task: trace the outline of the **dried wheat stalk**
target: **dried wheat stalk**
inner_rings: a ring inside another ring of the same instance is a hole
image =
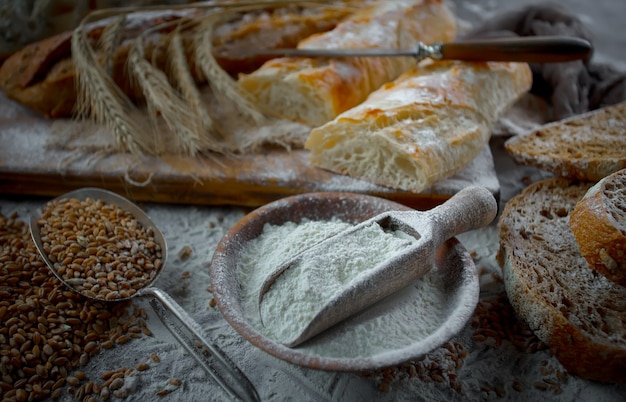
[[[130,115],[137,108],[116,84],[99,63],[85,32],[84,20],[75,30],[72,36],[71,46],[77,77],[77,113],[79,117],[88,117],[98,124],[102,124],[110,129],[121,149],[135,154],[142,153],[152,153],[150,147],[142,140],[141,129],[137,121]]]
[[[213,92],[219,100],[229,100],[235,112],[245,118],[250,120],[259,125],[267,122],[266,116],[260,112],[254,103],[246,94],[240,90],[233,78],[222,69],[214,58],[212,51],[213,32],[216,25],[225,20],[228,16],[223,13],[215,13],[204,18],[200,25],[195,41],[195,56],[198,64]]]
[[[176,29],[171,36],[168,48],[168,70],[170,78],[187,103],[196,121],[198,133],[207,137],[209,141],[204,141],[211,151],[223,151],[223,147],[219,144],[225,140],[224,135],[220,133],[210,114],[208,105],[204,101],[191,73],[190,67],[185,55],[183,42],[180,29]]]
[[[183,155],[194,155],[200,150],[199,130],[196,126],[194,116],[187,104],[180,96],[178,92],[171,86],[165,73],[147,61],[145,57],[143,36],[138,36],[128,54],[127,66],[132,77],[144,95],[147,107],[148,114],[151,119],[157,135],[159,126],[158,120],[162,119],[166,124],[168,129],[174,136],[176,147]],[[157,137],[155,145],[163,146],[167,141],[162,141]],[[160,152],[166,149],[159,149]]]

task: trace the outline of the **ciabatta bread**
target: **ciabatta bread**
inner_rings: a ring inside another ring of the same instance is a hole
[[[610,280],[622,286],[626,286],[626,170],[621,170],[604,178],[591,188],[583,198],[576,205],[570,217],[570,226],[578,244],[580,251],[591,267],[604,275]]]
[[[513,137],[505,143],[506,150],[518,164],[531,165],[564,177],[582,180],[597,181],[610,174],[626,167],[626,102],[598,110],[546,125],[534,130],[530,133]]]
[[[260,106],[280,117],[314,126],[318,126],[331,120],[340,113],[361,103],[369,94],[385,83],[393,80],[415,63],[415,59],[398,57],[382,58],[365,58],[327,59],[295,58],[279,58],[269,61],[252,74],[239,76],[239,86],[249,92]],[[331,31],[310,37],[300,42],[297,48],[413,48],[418,40],[428,43],[450,41],[456,36],[456,24],[454,16],[442,0],[400,0],[390,1],[381,0],[350,16]]]
[[[506,292],[517,314],[526,321],[539,339],[546,343],[565,368],[571,373],[583,378],[597,381],[626,383],[626,289],[610,281],[604,276],[591,269],[580,252],[569,224],[569,217],[576,204],[593,184],[560,178],[550,178],[532,184],[506,204],[499,220],[500,247],[497,260],[502,266]]]
[[[530,89],[532,79],[529,67],[523,63],[488,63],[432,62],[411,69],[393,82],[385,85],[370,95],[365,102],[343,113],[331,122],[312,130],[304,146],[311,151],[310,160],[314,165],[382,185],[412,192],[421,192],[436,182],[457,172],[469,164],[487,144],[491,134],[491,126],[505,110]]]

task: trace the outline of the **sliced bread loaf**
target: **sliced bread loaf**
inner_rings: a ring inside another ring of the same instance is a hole
[[[408,70],[398,78],[375,91],[361,104],[340,114],[337,118],[312,130],[305,144],[310,153],[310,161],[316,166],[392,188],[419,193],[464,168],[479,155],[490,140],[492,124],[530,88],[533,79],[527,63],[511,63],[497,62],[479,63],[440,61],[423,63]]]
[[[597,181],[610,174],[626,167],[626,102],[557,122],[545,125],[526,134],[513,137],[507,141],[505,145],[506,149],[516,162],[523,165],[532,165],[564,177],[582,180]]]
[[[580,253],[569,225],[569,216],[576,204],[585,194],[592,184],[560,178],[550,178],[532,184],[506,204],[499,221],[500,248],[498,254],[498,261],[502,267],[507,295],[518,315],[526,321],[538,337],[549,346],[554,354],[569,372],[583,378],[597,381],[626,383],[626,289],[610,281],[604,276],[591,269]]]
[[[626,286],[626,168],[608,176],[601,180],[589,190],[582,200],[577,203],[570,217],[570,226],[579,246],[580,251],[591,267],[604,275],[610,280],[622,286]]]

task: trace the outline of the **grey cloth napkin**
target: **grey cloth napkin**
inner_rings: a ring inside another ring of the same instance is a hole
[[[531,64],[533,75],[533,85],[531,92],[546,99],[552,107],[551,120],[559,120],[567,117],[621,102],[626,100],[626,74],[607,64],[594,63],[593,56],[589,59],[563,63]],[[560,5],[551,3],[543,3],[501,12],[470,31],[466,38],[505,36],[565,35],[584,38],[593,44],[592,34],[579,18]]]

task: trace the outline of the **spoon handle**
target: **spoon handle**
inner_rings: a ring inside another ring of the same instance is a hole
[[[491,192],[484,187],[476,186],[471,186],[461,190],[444,203],[426,212],[430,217],[434,225],[432,235],[434,244],[438,246],[450,238],[464,232],[474,230],[488,225],[495,219],[498,208],[495,198]]]
[[[207,342],[203,336],[197,322],[165,292],[157,288],[150,287],[143,290],[143,294],[152,296],[150,303],[157,315],[172,334],[198,362],[206,371],[223,389],[228,395],[230,399],[246,401],[261,401],[253,385],[245,375],[217,345]],[[179,326],[171,321],[172,315],[187,330],[188,334]],[[210,353],[206,354],[202,349],[206,349]],[[203,348],[197,348],[198,342]]]

